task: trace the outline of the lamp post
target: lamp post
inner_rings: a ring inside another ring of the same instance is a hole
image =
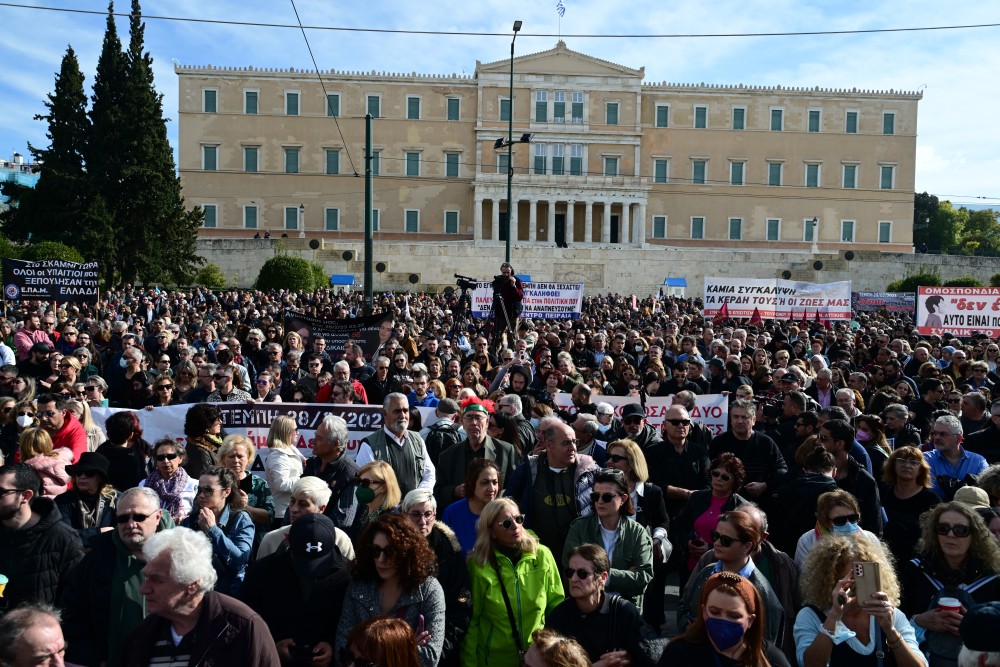
[[[508,151],[507,196],[507,214],[505,240],[505,261],[510,264],[511,258],[511,229],[513,224],[512,207],[512,187],[513,169],[512,156],[513,134],[513,93],[514,71],[514,52],[516,37],[522,26],[522,21],[516,20],[513,25],[513,34],[511,45],[509,91],[508,138],[507,137]]]

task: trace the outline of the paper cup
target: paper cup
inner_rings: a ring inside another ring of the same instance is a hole
[[[961,612],[961,603],[958,599],[945,597],[939,599],[938,606],[939,611]]]
[[[0,597],[3,597],[4,590],[6,585],[9,581],[7,576],[0,574]]]

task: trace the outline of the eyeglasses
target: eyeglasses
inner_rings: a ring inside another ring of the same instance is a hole
[[[156,391],[164,391],[171,390],[173,389],[173,385],[160,385],[156,386]]]
[[[196,494],[206,494],[210,495],[214,493],[217,489],[213,487],[203,487],[200,486],[196,487]]]
[[[969,525],[961,524],[950,524],[941,522],[936,524],[935,531],[939,536],[947,536],[949,532],[958,538],[963,538],[968,537],[971,533],[971,528]]]
[[[229,378],[230,377],[224,374],[216,374],[212,376],[215,380],[225,380]]]
[[[716,531],[712,531],[710,534],[711,542],[713,543],[719,542],[724,547],[730,547],[734,542],[738,542],[742,543],[746,541],[741,539],[723,535]]]
[[[590,495],[592,504],[600,501],[605,503],[609,503],[619,496],[619,494],[607,492],[603,493],[592,492]]]
[[[615,454],[608,454],[608,461],[612,463],[619,463],[628,461],[627,457]]]
[[[435,512],[431,511],[426,512],[408,512],[407,515],[411,520],[415,522],[432,520],[435,516]]]
[[[371,548],[373,559],[378,560],[383,556],[388,560],[393,560],[396,554],[395,548],[391,546],[382,547],[378,545],[373,544]]]
[[[858,513],[854,513],[849,515],[841,516],[831,519],[831,522],[833,525],[842,527],[848,523],[856,524],[860,521],[860,517]]]
[[[499,522],[498,523],[499,526],[507,530],[511,529],[515,524],[519,525],[523,524],[525,518],[523,514],[519,514]]]
[[[116,515],[116,523],[123,525],[131,521],[137,523],[141,523],[147,520],[151,515],[136,513],[131,513],[127,514]]]
[[[628,387],[628,389],[632,390],[641,388],[639,384],[629,384]]]
[[[691,425],[691,420],[687,419],[666,419],[665,421],[670,424],[674,426],[682,426],[686,427]]]
[[[84,388],[86,392],[90,392],[99,390],[97,386],[85,386]]]
[[[53,417],[61,412],[57,410],[46,410],[44,411],[39,411],[37,414],[41,417]]]
[[[173,460],[181,456],[175,452],[176,453],[162,454],[158,454],[154,456],[155,460],[160,462],[169,460]]]
[[[267,379],[257,379],[255,383],[259,386],[267,385],[271,382]]]
[[[26,490],[20,489],[0,489],[0,497],[4,497],[10,494],[15,493],[21,493]]]
[[[946,401],[950,404],[960,404],[961,402],[961,398],[950,398]]]
[[[724,482],[732,481],[733,477],[729,474],[718,470],[711,471],[711,476]]]
[[[575,576],[581,580],[585,580],[589,578],[595,574],[595,573],[582,568],[568,568],[566,572],[567,579],[571,579]]]
[[[345,647],[340,650],[340,664],[344,667],[348,667],[352,665],[355,667],[379,667],[375,662],[359,657],[355,656],[352,650],[346,647]]]
[[[898,458],[894,461],[896,465],[906,467],[919,467],[921,463],[921,460],[912,459],[908,459]]]
[[[380,485],[385,483],[381,481],[365,478],[357,478],[355,482],[365,488],[369,488],[373,485]]]

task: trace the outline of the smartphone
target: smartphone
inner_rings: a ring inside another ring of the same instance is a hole
[[[853,564],[854,578],[855,582],[853,587],[856,600],[860,604],[869,599],[873,593],[881,590],[880,567],[878,563],[870,562],[856,562]]]
[[[425,621],[424,617],[421,613],[418,617],[417,625],[416,632],[417,636],[425,631]]]

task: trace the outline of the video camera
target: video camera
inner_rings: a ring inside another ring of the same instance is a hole
[[[461,289],[475,289],[479,281],[472,277],[462,275],[457,273],[453,275],[456,279],[456,285]]]

